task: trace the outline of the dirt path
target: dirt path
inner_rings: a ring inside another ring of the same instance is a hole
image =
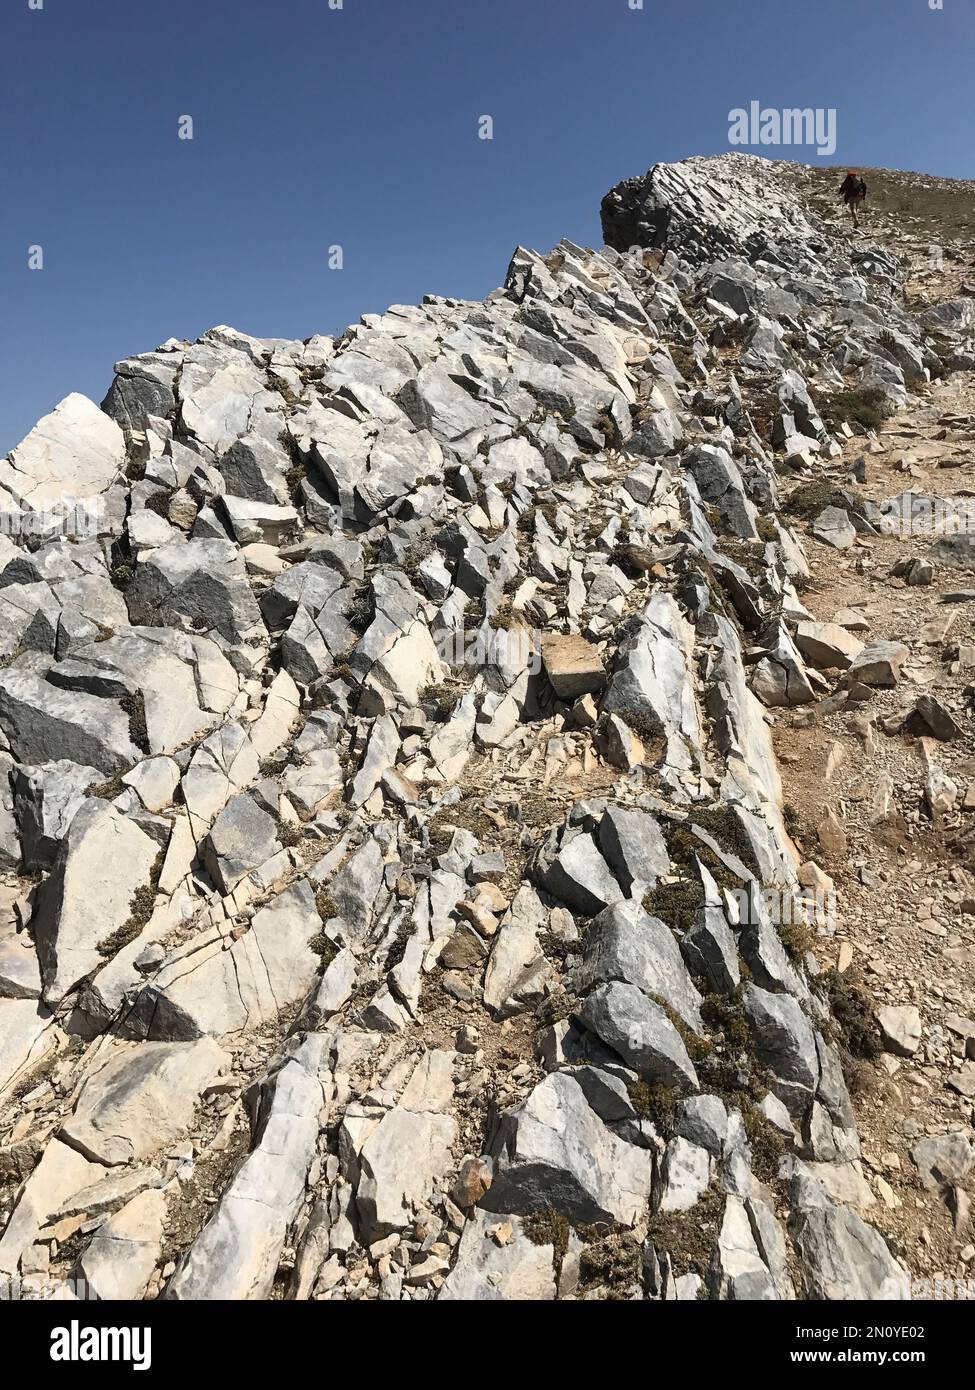
[[[975,1239],[965,1196],[956,1188],[950,1200],[924,1189],[909,1150],[922,1137],[972,1129],[975,1086],[975,1042],[975,751],[971,700],[975,678],[975,600],[944,603],[944,594],[975,587],[975,576],[934,559],[929,536],[861,536],[846,553],[806,539],[813,580],[801,597],[816,620],[848,623],[862,642],[885,639],[905,644],[909,652],[897,686],[831,711],[837,697],[781,715],[774,732],[785,796],[804,857],[816,860],[834,879],[839,901],[835,933],[817,942],[820,961],[839,970],[844,987],[863,988],[875,1010],[914,1005],[920,1016],[920,1039],[907,1041],[911,1056],[896,1055],[888,1038],[873,1065],[862,1065],[855,1100],[863,1141],[863,1171],[874,1194],[868,1218],[886,1233],[917,1276],[975,1278]],[[968,373],[926,387],[920,400],[888,423],[876,441],[853,440],[829,471],[837,483],[877,502],[909,490],[940,498],[975,491],[975,387]],[[945,742],[900,730],[920,695],[931,695],[955,718],[959,733]],[[927,758],[955,783],[953,806],[934,816],[926,804]],[[911,585],[890,573],[898,561],[932,560],[931,583]],[[847,470],[861,456],[867,461],[864,484],[850,484]],[[865,620],[862,627],[843,610],[856,610]]]

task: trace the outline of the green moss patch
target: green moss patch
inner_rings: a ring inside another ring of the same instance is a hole
[[[851,1057],[868,1061],[876,1059],[882,1050],[882,1045],[879,1027],[869,996],[855,976],[834,970],[825,973],[818,981],[828,1000],[839,1035],[841,1046]]]
[[[148,883],[137,888],[130,901],[130,915],[120,927],[97,944],[97,953],[106,958],[112,958],[125,946],[138,937],[152,916],[159,881],[165,858],[165,851],[159,850],[151,870]]]
[[[641,1253],[640,1246],[633,1234],[627,1231],[618,1231],[594,1240],[585,1245],[580,1255],[580,1281],[583,1287],[597,1287],[605,1289],[611,1293],[616,1290],[627,1292],[640,1282],[641,1270]]]
[[[538,1246],[552,1245],[556,1258],[559,1264],[567,1252],[571,1230],[571,1225],[565,1216],[553,1209],[545,1210],[525,1216],[522,1223],[525,1234],[532,1243]]]
[[[652,1220],[649,1231],[649,1238],[657,1251],[669,1253],[675,1276],[693,1273],[707,1281],[724,1211],[725,1199],[719,1192],[712,1190],[703,1194],[693,1208],[685,1212],[658,1213]]]

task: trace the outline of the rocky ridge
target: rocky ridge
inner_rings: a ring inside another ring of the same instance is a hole
[[[107,1298],[888,1298],[904,1296],[911,1255],[870,1223],[858,1124],[844,1074],[851,1064],[849,1005],[837,1020],[830,922],[779,921],[773,907],[833,886],[791,837],[770,728],[790,707],[868,698],[899,681],[907,649],[813,614],[803,603],[811,545],[843,554],[880,528],[884,503],[822,480],[855,442],[937,380],[975,368],[975,301],[963,294],[917,311],[904,302],[905,265],[882,246],[840,238],[806,203],[788,166],[735,154],[657,168],[606,195],[600,253],[563,242],[545,257],[519,247],[502,288],[477,303],[435,297],[366,317],[339,339],[257,340],[227,327],[120,362],[103,408],[71,395],[0,466],[0,481],[23,532],[0,543],[0,599],[7,616],[0,695],[6,791],[0,802],[5,918],[0,937],[0,1275],[47,1293],[70,1276]],[[918,1164],[936,1189],[963,1192],[974,1166],[970,1124],[929,1138]],[[65,495],[89,500],[92,534],[67,537],[52,510]],[[909,1048],[913,1019],[887,1016],[887,1036]],[[968,718],[925,706],[922,719]]]

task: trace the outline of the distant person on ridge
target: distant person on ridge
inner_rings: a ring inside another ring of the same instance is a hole
[[[851,214],[854,228],[859,230],[858,209],[865,200],[867,192],[867,185],[857,171],[848,171],[846,177],[838,190]]]

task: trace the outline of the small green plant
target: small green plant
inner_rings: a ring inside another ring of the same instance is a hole
[[[267,375],[269,384],[272,390],[277,391],[284,399],[287,404],[296,404],[299,398],[295,393],[290,383],[285,380],[269,369]]]
[[[799,921],[792,921],[778,924],[778,934],[790,957],[797,964],[802,964],[807,953],[813,949],[815,941],[812,931],[806,923]]]
[[[645,750],[656,752],[658,756],[663,753],[665,746],[662,723],[653,711],[626,710],[620,716],[628,727],[643,743]]]
[[[669,1255],[675,1275],[695,1272],[703,1279],[707,1280],[725,1206],[725,1195],[712,1188],[703,1194],[694,1207],[685,1212],[656,1213],[651,1222],[648,1237],[655,1248]]]
[[[277,837],[283,848],[291,848],[296,846],[305,838],[302,826],[279,818],[277,824]]]
[[[833,969],[821,976],[819,982],[826,995],[839,1031],[842,1046],[854,1058],[872,1061],[883,1051],[879,1028],[868,994],[850,972],[841,973]]]
[[[704,1062],[710,1055],[712,1048],[709,1041],[693,1032],[670,1004],[659,995],[651,994],[649,996],[664,1011],[673,1027],[680,1037],[691,1060],[696,1063]]]
[[[129,734],[132,743],[144,753],[150,753],[151,749],[147,729],[145,703],[143,693],[137,690],[122,695],[119,703],[124,713],[128,716]]]
[[[311,950],[321,958],[323,968],[327,968],[338,952],[337,946],[322,930],[309,938],[308,945]]]
[[[643,906],[648,913],[677,931],[687,931],[693,926],[696,914],[705,902],[703,886],[699,878],[686,877],[671,883],[661,883],[646,893],[643,900]]]
[[[537,793],[527,793],[521,797],[520,806],[521,823],[525,826],[533,829],[548,828],[563,818],[564,808],[561,802],[554,798]]]
[[[368,589],[364,588],[358,591],[351,602],[347,616],[347,622],[354,632],[364,633],[373,621],[374,611],[374,605],[372,595]]]
[[[566,1217],[552,1208],[527,1215],[523,1220],[523,1229],[529,1240],[537,1246],[552,1245],[556,1258],[560,1262],[567,1252],[571,1230],[570,1224]]]
[[[821,414],[831,429],[844,422],[857,425],[866,430],[877,429],[890,412],[884,393],[877,388],[856,388],[834,393],[816,402]]]
[[[751,1028],[737,997],[720,994],[715,992],[705,996],[701,1007],[702,1019],[714,1031],[722,1033],[730,1048],[736,1052],[753,1053],[754,1040]]]
[[[550,1026],[562,1021],[570,1015],[577,1004],[576,998],[560,987],[540,1003],[534,1013],[540,1027]]]
[[[315,890],[315,904],[322,922],[326,923],[340,915],[338,907],[331,893],[324,885]]]
[[[580,1278],[583,1286],[597,1286],[610,1290],[629,1290],[640,1281],[641,1257],[639,1244],[631,1232],[620,1231],[603,1236],[584,1246],[580,1256]]]
[[[596,425],[603,435],[605,440],[605,448],[610,449],[617,449],[621,447],[623,442],[619,427],[610,409],[608,407],[599,413],[596,419]]]
[[[143,503],[144,508],[158,515],[168,521],[168,511],[170,500],[170,494],[163,489],[150,495]]]
[[[730,805],[717,805],[709,807],[701,807],[695,806],[688,822],[696,825],[705,831],[725,850],[730,852],[747,864],[752,854],[751,844],[741,822]],[[701,843],[696,837],[692,837],[697,845]],[[730,872],[722,867],[722,873]],[[698,858],[703,857],[696,851]]]
[[[639,1118],[650,1121],[655,1124],[665,1138],[670,1137],[673,1133],[677,1118],[677,1112],[680,1096],[676,1089],[660,1083],[651,1084],[643,1080],[639,1080],[627,1084],[627,1091],[632,1104]]]
[[[279,775],[285,770],[288,765],[288,757],[269,757],[261,760],[259,764],[259,772],[262,777],[274,777]]]
[[[130,916],[115,931],[98,943],[96,949],[101,956],[111,958],[120,950],[138,937],[152,916],[158,885],[165,859],[165,851],[160,850],[151,868],[148,882],[138,887],[129,902]]]
[[[847,499],[839,488],[827,479],[820,478],[801,485],[794,489],[785,500],[783,508],[788,514],[804,520],[814,519],[825,507],[834,506],[845,508],[848,504]]]
[[[456,689],[442,683],[429,686],[420,693],[420,705],[432,707],[435,717],[445,722],[453,713],[460,699],[460,692]]]
[[[681,375],[686,378],[693,378],[696,374],[696,361],[694,353],[688,348],[680,344],[675,343],[667,345],[670,356]]]
[[[27,649],[23,643],[19,643],[7,656],[0,658],[0,669],[5,669],[16,661]]]
[[[447,807],[437,810],[428,823],[428,833],[431,846],[436,853],[442,853],[448,848],[456,829],[466,829],[481,842],[491,839],[496,829],[494,824],[478,805],[475,798],[469,797]]]
[[[779,1163],[785,1150],[784,1139],[754,1102],[747,1099],[741,1103],[742,1118],[752,1155],[752,1169],[759,1180],[768,1183],[778,1176]]]
[[[115,776],[103,783],[91,783],[86,789],[85,795],[108,800],[113,800],[125,790],[125,784],[122,779],[122,774],[116,774]]]
[[[290,465],[285,474],[285,484],[293,504],[298,505],[301,501],[300,484],[307,475],[307,464],[301,453],[296,441],[288,430],[284,430],[278,435],[279,442],[286,452],[290,460]]]

